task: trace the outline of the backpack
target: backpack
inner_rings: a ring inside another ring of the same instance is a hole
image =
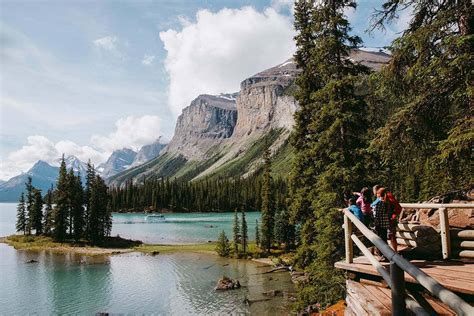
[[[392,207],[392,213],[393,211],[392,218],[395,218],[401,213],[402,209],[401,205],[391,192],[387,192],[386,196],[388,200]],[[394,215],[396,216],[393,216]]]

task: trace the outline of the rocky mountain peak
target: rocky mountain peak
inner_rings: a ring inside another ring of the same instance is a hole
[[[169,145],[165,148],[165,152],[179,152],[188,158],[200,158],[204,157],[210,144],[215,141],[219,141],[230,137],[233,133],[237,119],[236,100],[237,93],[232,94],[210,95],[206,94],[200,95],[192,101],[190,105],[183,110],[182,114],[178,117],[175,130],[175,134]],[[198,144],[194,147],[192,144]]]

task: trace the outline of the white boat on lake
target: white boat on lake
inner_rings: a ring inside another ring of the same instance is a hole
[[[165,221],[165,216],[162,214],[151,214],[144,217],[146,223],[147,222],[158,222]]]

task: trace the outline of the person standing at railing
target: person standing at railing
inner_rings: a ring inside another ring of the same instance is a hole
[[[356,216],[362,223],[366,224],[364,215],[362,211],[356,203],[356,196],[349,198],[348,202],[349,208],[348,206],[348,210]]]
[[[373,215],[371,206],[372,200],[370,191],[368,187],[364,187],[359,194],[359,192],[354,192],[353,194],[357,197],[356,202],[357,206],[360,208],[362,212],[364,217],[364,221],[363,221],[366,226],[369,226],[372,222]]]
[[[374,206],[374,219],[375,229],[377,234],[380,238],[386,242],[390,240],[392,248],[397,252],[396,231],[396,221],[392,221],[392,215],[394,212],[394,207],[388,198],[387,190],[383,187],[379,187],[376,192],[377,198],[372,205]],[[384,257],[381,258],[384,260]]]

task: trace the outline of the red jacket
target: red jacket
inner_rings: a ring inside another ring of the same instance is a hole
[[[398,201],[391,192],[387,192],[386,195],[388,202],[391,204],[392,208],[392,212],[393,210],[391,217],[392,220],[396,219],[401,212],[402,210],[402,208],[399,202]]]

